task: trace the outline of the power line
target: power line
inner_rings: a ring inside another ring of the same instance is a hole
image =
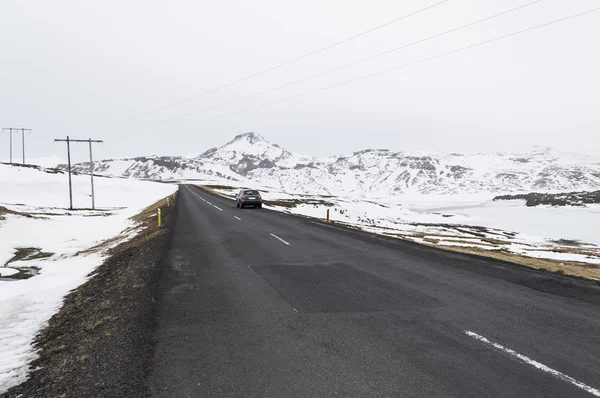
[[[337,71],[392,53],[437,38],[447,35],[466,28],[504,15],[533,5],[546,0],[535,0],[535,1],[498,13],[488,17],[471,22],[449,30],[397,47],[390,50],[367,57],[317,74],[297,80],[253,94],[242,97],[213,106],[194,111],[189,113],[137,127],[124,130],[124,132],[134,131],[148,127],[187,117],[196,114],[204,112],[223,106],[251,98],[280,89],[316,78]]]
[[[445,3],[450,0],[442,0],[442,1],[397,18],[357,34],[311,52],[269,68],[257,73],[247,76],[224,85],[193,96],[181,101],[173,103],[133,117],[114,123],[117,125],[145,116],[173,107],[190,101],[220,90],[224,89],[253,78],[275,70],[301,60],[339,45],[372,32],[400,21]]]
[[[600,10],[600,7],[552,21],[529,28],[521,30],[491,39],[463,47],[450,51],[398,66],[388,69],[345,81],[318,89],[302,93],[292,96],[227,113],[195,121],[188,122],[178,125],[149,132],[134,134],[118,137],[117,139],[135,136],[177,128],[239,113],[244,112],[266,106],[272,105],[293,99],[323,91],[376,76],[437,59],[474,48],[532,31],[592,13]]]

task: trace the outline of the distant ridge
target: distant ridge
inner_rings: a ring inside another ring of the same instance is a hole
[[[465,194],[488,193],[500,194],[534,192],[562,192],[600,189],[600,157],[562,152],[546,147],[536,146],[526,153],[465,154],[430,152],[393,152],[383,149],[367,149],[348,155],[324,158],[304,156],[292,153],[268,141],[257,133],[239,134],[223,146],[210,149],[195,157],[167,156],[154,156],[103,160],[96,163],[95,168],[97,173],[111,176],[165,180],[190,179],[208,179],[230,181],[246,184],[253,182],[291,192],[379,197],[408,193],[423,194]],[[75,171],[86,172],[88,165],[82,162],[74,166]]]

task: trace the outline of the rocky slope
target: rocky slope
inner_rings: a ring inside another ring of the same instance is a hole
[[[158,156],[98,161],[95,168],[97,173],[114,176],[168,180],[177,179],[197,179],[228,180],[248,185],[254,183],[291,192],[344,195],[387,196],[410,193],[421,194],[520,193],[535,191],[542,192],[556,192],[594,190],[600,188],[600,158],[559,152],[547,148],[537,147],[527,153],[463,154],[451,154],[427,152],[395,152],[369,149],[342,156],[322,158],[302,156],[288,151],[254,133],[240,134],[223,146],[211,149],[193,158],[181,157],[162,157]],[[74,170],[86,173],[89,165],[82,163],[74,166]]]
[[[525,200],[526,206],[531,207],[540,205],[563,206],[584,206],[590,204],[600,204],[600,190],[596,191],[590,192],[575,192],[547,194],[541,193],[535,193],[495,196],[494,201],[503,200]]]

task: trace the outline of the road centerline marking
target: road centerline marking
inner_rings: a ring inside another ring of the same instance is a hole
[[[240,218],[236,216],[234,216],[234,218],[241,221],[241,218]]]
[[[287,245],[289,245],[291,244],[287,242],[281,238],[276,235],[272,233],[270,233],[271,236],[277,239],[283,243]]]
[[[220,211],[224,211],[222,209],[214,205],[212,206]]]
[[[547,366],[524,355],[520,354],[513,350],[491,341],[480,335],[471,331],[463,331],[466,335],[475,339],[488,346],[492,347],[510,355],[515,358],[524,363],[532,366],[542,371],[550,374],[556,378],[569,383],[597,397],[600,397],[600,390],[587,385],[569,376]]]

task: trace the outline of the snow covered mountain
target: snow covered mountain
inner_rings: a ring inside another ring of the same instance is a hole
[[[596,190],[600,188],[600,157],[596,157],[558,152],[550,148],[538,147],[527,153],[466,154],[423,152],[395,152],[369,149],[342,156],[322,158],[297,155],[269,142],[256,133],[246,133],[237,136],[231,141],[220,147],[211,149],[195,157],[162,157],[156,156],[125,159],[104,160],[95,163],[95,171],[100,174],[123,177],[159,179],[163,180],[192,179],[228,180],[244,185],[258,184],[273,187],[288,192],[379,197],[410,193],[420,194],[511,193],[536,191],[553,192],[584,190]],[[87,173],[89,165],[83,162],[74,166],[75,171]]]

